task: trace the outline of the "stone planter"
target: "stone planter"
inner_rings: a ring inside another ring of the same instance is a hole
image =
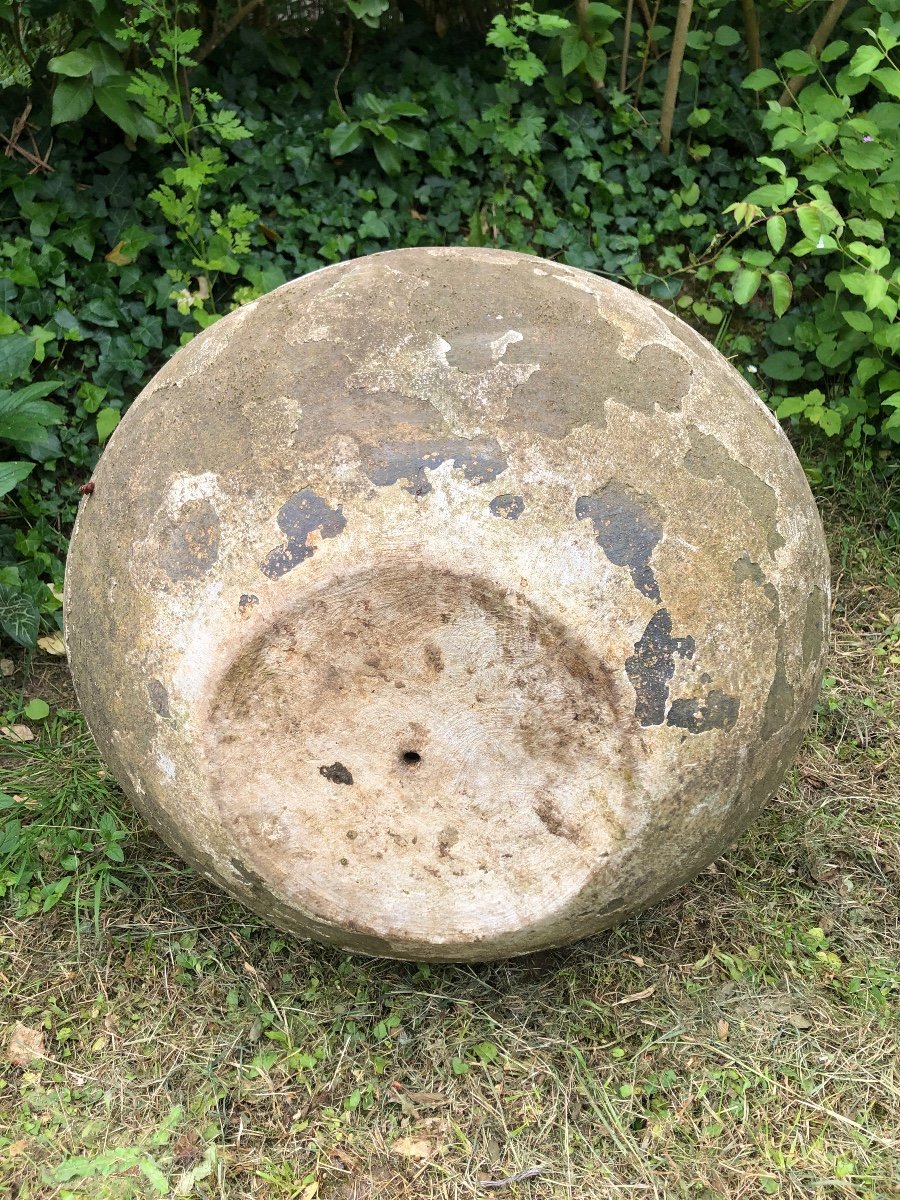
[[[184,857],[274,925],[358,952],[423,960],[483,959],[519,954],[583,937],[616,923],[681,885],[733,840],[780,782],[797,747],[819,686],[829,606],[829,568],[820,522],[804,474],[775,419],[716,349],[674,316],[627,290],[575,269],[511,252],[464,248],[398,250],[327,268],[289,284],[221,320],[176,354],[138,397],[103,454],[75,527],[66,580],[66,633],[79,700],[112,771],[149,822]]]

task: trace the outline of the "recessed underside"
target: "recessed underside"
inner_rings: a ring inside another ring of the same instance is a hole
[[[544,918],[571,898],[621,841],[631,797],[631,766],[623,717],[608,671],[583,646],[570,642],[564,628],[518,595],[505,595],[487,581],[431,572],[400,562],[338,580],[265,627],[229,667],[221,682],[205,742],[211,782],[224,823],[233,830],[240,856],[235,868],[265,884],[286,902],[339,923],[351,915],[355,927],[385,939],[478,940],[514,931]]]

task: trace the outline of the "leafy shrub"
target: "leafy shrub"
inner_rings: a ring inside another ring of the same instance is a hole
[[[801,50],[782,55],[778,64],[796,75],[815,79],[801,90],[796,107],[771,100],[762,123],[771,137],[771,152],[757,160],[773,178],[728,208],[742,228],[764,225],[771,251],[735,251],[719,264],[722,269],[734,268],[734,297],[741,305],[751,301],[765,276],[770,282],[775,313],[782,318],[768,333],[779,348],[762,363],[763,372],[783,385],[777,410],[779,417],[801,416],[833,436],[842,433],[852,446],[879,432],[900,444],[900,323],[897,319],[900,281],[900,59],[892,55],[900,44],[900,21],[889,13],[897,7],[893,0],[873,0],[881,18],[853,53],[843,38],[829,44],[818,59]],[[812,259],[820,292],[813,301],[786,316],[792,301],[791,274]],[[750,75],[744,86],[766,89],[784,83],[775,72],[763,69]]]

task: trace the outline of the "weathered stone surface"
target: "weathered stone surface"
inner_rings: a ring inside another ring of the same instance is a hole
[[[95,737],[124,788],[161,834],[197,867],[276,925],[357,951],[418,959],[475,959],[522,953],[589,935],[672,891],[731,842],[778,784],[794,752],[818,688],[829,607],[829,571],[820,522],[804,476],[779,426],[742,379],[708,343],[663,309],[597,277],[535,258],[486,249],[419,249],[387,253],[321,270],[234,312],[183,348],[146,387],[115,433],[79,511],[66,580],[67,639],[79,696]]]

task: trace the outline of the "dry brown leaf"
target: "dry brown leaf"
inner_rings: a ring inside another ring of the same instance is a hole
[[[448,1098],[442,1094],[439,1093],[407,1090],[405,1094],[414,1104],[430,1107],[442,1105],[448,1102]]]
[[[136,255],[132,254],[128,254],[124,252],[124,247],[128,244],[126,240],[120,240],[112,250],[105,255],[105,261],[121,266],[128,265],[135,261]]]
[[[717,1024],[717,1031],[719,1039],[726,1042],[728,1039],[730,1028],[728,1021],[720,1019]]]
[[[21,724],[11,725],[0,728],[0,737],[15,742],[28,742],[33,741],[35,736],[33,732],[27,725]]]
[[[423,1159],[431,1158],[433,1151],[433,1145],[428,1139],[418,1139],[410,1137],[403,1137],[394,1142],[391,1148],[391,1152],[405,1157]]]
[[[653,994],[657,988],[654,983],[642,991],[624,997],[618,1001],[614,1002],[613,1007],[638,1002],[647,998]]]
[[[7,1154],[10,1159],[15,1158],[24,1153],[27,1148],[27,1141],[24,1139],[11,1143],[7,1148]]]
[[[312,1200],[319,1195],[319,1186],[317,1181],[314,1181],[306,1186],[300,1195],[300,1200]]]
[[[13,675],[15,671],[15,665],[12,659],[5,658],[0,660],[0,674],[4,677],[9,677]]]
[[[55,633],[53,634],[44,636],[38,639],[38,647],[50,655],[59,656],[63,656],[67,653],[62,633]]]
[[[45,1057],[44,1035],[42,1031],[33,1029],[17,1022],[11,1034],[7,1047],[7,1059],[14,1065],[23,1067],[28,1066],[32,1061]]]

